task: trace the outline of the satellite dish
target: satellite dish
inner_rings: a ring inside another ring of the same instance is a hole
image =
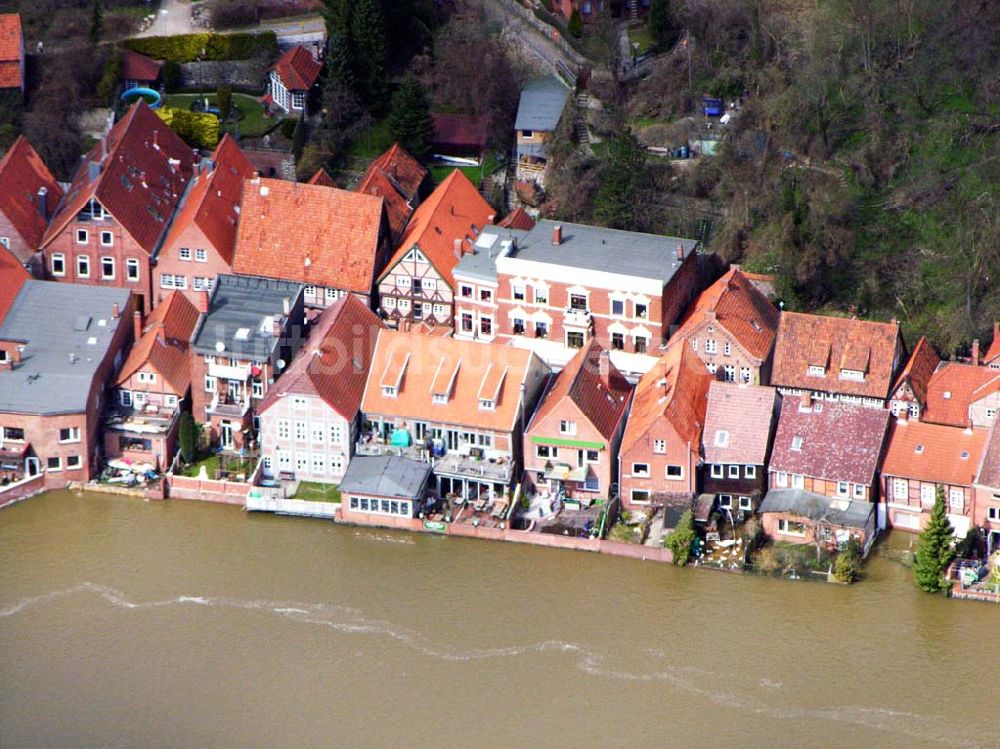
[[[282,359],[278,359],[276,363],[277,368],[278,370],[282,370],[286,367],[286,362]]]
[[[223,352],[225,349],[225,343],[222,341],[217,341],[215,345],[215,350],[218,352]]]

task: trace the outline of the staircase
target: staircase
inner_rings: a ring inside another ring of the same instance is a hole
[[[585,145],[591,143],[591,138],[586,123],[586,113],[589,107],[589,96],[585,91],[581,91],[576,96],[576,104],[577,116],[574,125],[574,135],[577,143]]]
[[[638,6],[639,0],[628,0],[628,16],[630,20],[636,20],[639,14],[639,10]]]

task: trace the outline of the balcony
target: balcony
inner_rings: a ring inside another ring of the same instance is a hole
[[[563,321],[564,325],[576,327],[589,328],[592,323],[592,314],[590,310],[571,308],[564,309],[564,316]]]
[[[233,365],[226,365],[213,362],[208,364],[208,374],[213,377],[228,380],[234,380],[244,382],[250,378],[251,374],[251,368],[249,364]]]
[[[423,444],[401,447],[374,441],[360,440],[356,445],[356,455],[370,456],[389,455],[404,457],[431,463],[435,473],[449,475],[483,479],[494,482],[510,483],[513,477],[514,465],[509,455],[491,458],[481,457],[483,450],[466,447],[457,451],[450,451],[438,457],[433,457]]]
[[[249,409],[250,403],[249,391],[244,391],[243,397],[233,397],[223,393],[216,393],[211,403],[208,408],[209,413],[222,416],[235,417],[243,417]]]

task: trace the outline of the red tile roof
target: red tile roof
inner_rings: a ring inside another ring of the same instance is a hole
[[[505,345],[461,340],[450,337],[432,338],[399,331],[382,330],[379,335],[361,407],[366,414],[385,414],[394,416],[397,423],[415,420],[500,431],[512,431],[517,425],[521,388],[533,365],[539,373],[547,371],[533,352]],[[447,403],[435,403],[432,399],[432,387],[441,387],[447,397]],[[492,398],[495,404],[493,411],[479,407],[481,393],[483,398]],[[383,384],[397,387],[396,397],[383,395]]]
[[[780,316],[771,380],[772,384],[781,387],[837,393],[870,398],[887,399],[894,380],[896,356],[900,341],[898,324],[789,312],[783,312]],[[839,375],[843,369],[864,371],[864,381],[843,380]],[[807,373],[810,366],[824,366],[825,376],[812,376]]]
[[[260,414],[288,393],[317,395],[342,417],[349,421],[354,419],[360,407],[378,333],[382,326],[378,317],[357,297],[348,295],[324,311],[314,324],[306,344],[269,392],[258,410]]]
[[[149,316],[144,326],[141,338],[135,342],[115,381],[115,385],[121,385],[143,367],[150,366],[160,373],[174,394],[183,397],[191,383],[191,373],[188,343],[199,317],[197,309],[182,292],[170,291]]]
[[[606,382],[600,373],[600,357],[607,354],[594,339],[590,344],[578,352],[559,373],[532,418],[532,425],[538,424],[552,413],[567,398],[576,405],[580,412],[607,441],[612,439],[627,408],[633,388],[615,366],[608,361],[608,377]]]
[[[309,184],[331,187],[337,187],[333,179],[325,168],[320,168],[308,181]]]
[[[196,176],[172,224],[166,243],[171,243],[193,222],[198,226],[212,245],[227,264],[232,264],[236,238],[243,181],[251,177],[254,170],[252,165],[232,138],[226,133],[211,156],[212,166],[202,171]]]
[[[482,150],[487,145],[490,121],[488,116],[444,113],[435,113],[431,115],[433,127],[432,145],[436,148],[447,147],[463,149],[475,149]]]
[[[22,87],[21,68],[23,61],[22,39],[23,39],[20,15],[16,13],[0,14],[0,88],[7,88]]]
[[[121,79],[145,82],[154,82],[158,77],[163,63],[131,50],[127,49],[123,51]]]
[[[880,408],[870,408],[837,402],[831,403],[815,399],[806,410],[797,398],[786,398],[783,403],[777,427],[769,469],[834,481],[847,481],[864,486],[871,485],[878,465],[891,416],[889,412]]]
[[[990,364],[1000,359],[1000,323],[994,321],[993,330],[993,336],[990,345],[983,358],[983,364]]]
[[[712,322],[724,328],[751,357],[760,362],[766,361],[773,347],[779,320],[779,312],[739,269],[732,268],[707,289],[700,294],[683,319],[675,336],[685,338]]]
[[[1,325],[7,312],[23,285],[30,277],[25,268],[12,252],[0,245],[0,323]]]
[[[622,454],[638,442],[661,417],[667,419],[677,434],[696,450],[701,436],[706,414],[708,390],[713,378],[696,354],[685,344],[670,346],[660,359],[640,380],[636,388],[621,447]]]
[[[882,475],[899,477],[937,483],[969,486],[974,483],[987,441],[989,429],[966,429],[955,427],[911,421],[896,421],[891,427],[888,445],[882,467]]]
[[[50,216],[62,199],[63,191],[38,154],[24,136],[19,136],[0,162],[0,211],[33,249],[37,249],[42,242],[48,222],[39,209],[38,192],[41,187],[46,189],[46,208]]]
[[[535,225],[535,221],[522,206],[519,206],[498,223],[500,227],[526,231],[530,231]]]
[[[271,69],[276,70],[285,88],[291,91],[307,91],[317,82],[323,64],[315,58],[310,51],[301,45],[297,45],[281,55]]]
[[[387,214],[394,241],[398,241],[410,218],[418,201],[420,187],[427,175],[427,170],[411,155],[397,143],[372,161],[354,191],[383,198],[385,202]]]
[[[904,386],[909,387],[920,404],[926,403],[929,380],[941,362],[941,359],[925,337],[921,336],[902,371],[897,379],[892,392],[896,393]]]
[[[703,456],[707,463],[765,465],[772,430],[780,396],[775,388],[714,381],[710,385],[702,440]]]
[[[109,132],[105,144],[99,143],[86,155],[46,233],[43,246],[60,234],[93,197],[113,216],[141,247],[151,254],[156,250],[191,176],[195,159],[192,150],[140,99]],[[95,179],[90,179],[91,164],[100,165],[100,170]]]
[[[929,377],[925,407],[920,417],[922,421],[941,424],[964,427],[970,424],[969,408],[975,402],[1000,389],[1000,371],[992,368],[957,362],[945,362]]]
[[[450,287],[454,287],[453,270],[460,260],[455,251],[455,240],[462,240],[462,253],[470,252],[479,231],[487,224],[494,210],[462,172],[456,168],[415,211],[395,254],[386,267],[383,277],[416,245]]]
[[[235,273],[268,277],[347,290],[367,294],[371,292],[375,273],[383,215],[382,199],[334,188],[262,178],[244,181],[241,211],[233,267]]]
[[[1000,430],[994,426],[989,433],[979,473],[975,483],[992,489],[1000,489]]]

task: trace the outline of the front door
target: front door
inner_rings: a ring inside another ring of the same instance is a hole
[[[241,383],[237,380],[229,380],[227,383],[227,394],[228,398],[231,402],[238,403],[240,399],[241,391]]]
[[[28,477],[32,477],[38,475],[40,472],[40,460],[36,457],[29,457],[25,459],[25,471]]]
[[[221,444],[224,449],[233,449],[234,445],[233,438],[234,433],[232,423],[228,421],[223,421],[221,424]]]

